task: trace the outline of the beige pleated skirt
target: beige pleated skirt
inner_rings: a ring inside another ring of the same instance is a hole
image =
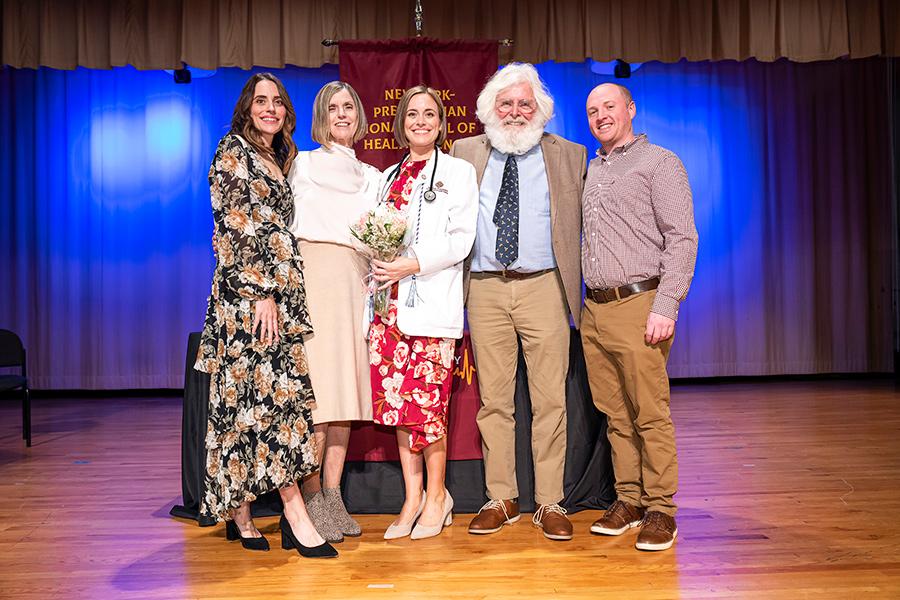
[[[314,332],[305,338],[310,378],[316,402],[312,414],[314,424],[352,420],[372,421],[372,397],[367,344],[362,330],[366,296],[364,279],[369,271],[368,261],[353,249],[338,244],[300,241],[308,307]]]

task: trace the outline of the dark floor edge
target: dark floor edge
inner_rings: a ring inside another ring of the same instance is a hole
[[[892,372],[876,373],[828,373],[806,374],[787,374],[756,376],[746,376],[693,377],[673,378],[670,381],[673,387],[681,385],[714,385],[736,383],[798,382],[827,382],[850,381],[888,381],[896,379]]]
[[[786,374],[758,376],[683,377],[670,379],[673,387],[684,385],[714,385],[736,383],[795,382],[864,381],[885,381],[895,379],[895,374],[888,372],[878,373],[829,373],[807,374]],[[104,389],[100,390],[82,389],[31,389],[32,397],[46,399],[75,398],[115,398],[128,397],[141,398],[164,397],[182,397],[185,391],[181,388],[144,388],[142,389]],[[0,399],[15,399],[21,397],[21,391],[0,393]]]

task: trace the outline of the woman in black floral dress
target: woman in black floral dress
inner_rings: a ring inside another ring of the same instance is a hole
[[[251,521],[249,503],[261,494],[278,488],[285,506],[281,522],[283,548],[296,548],[304,556],[331,557],[338,553],[319,536],[309,518],[296,482],[317,469],[311,414],[313,399],[302,335],[311,331],[297,241],[288,230],[295,207],[286,175],[298,150],[290,137],[297,119],[281,81],[265,72],[249,78],[233,113],[231,131],[221,140],[209,172],[217,257],[207,315],[195,368],[211,374],[207,447],[206,493],[201,503],[201,512],[227,522],[227,539],[240,539],[246,549],[267,550],[269,545]]]

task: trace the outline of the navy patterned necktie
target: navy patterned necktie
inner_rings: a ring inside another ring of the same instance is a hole
[[[493,222],[497,227],[497,232],[495,252],[497,260],[506,267],[512,264],[518,257],[519,194],[516,157],[510,154],[505,163],[500,190],[493,217]]]

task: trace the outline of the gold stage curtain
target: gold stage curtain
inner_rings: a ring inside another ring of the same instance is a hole
[[[782,58],[803,62],[849,57],[900,56],[900,0],[423,0],[425,36],[444,39],[514,39],[514,46],[500,49],[500,62],[515,60],[532,62],[624,59],[629,62],[727,59],[772,61]],[[412,0],[2,0],[2,63],[13,67],[96,68],[131,65],[141,69],[179,68],[182,62],[200,68],[265,66],[279,68],[288,64],[309,67],[338,62],[337,49],[321,46],[321,39],[396,39],[414,36]]]

